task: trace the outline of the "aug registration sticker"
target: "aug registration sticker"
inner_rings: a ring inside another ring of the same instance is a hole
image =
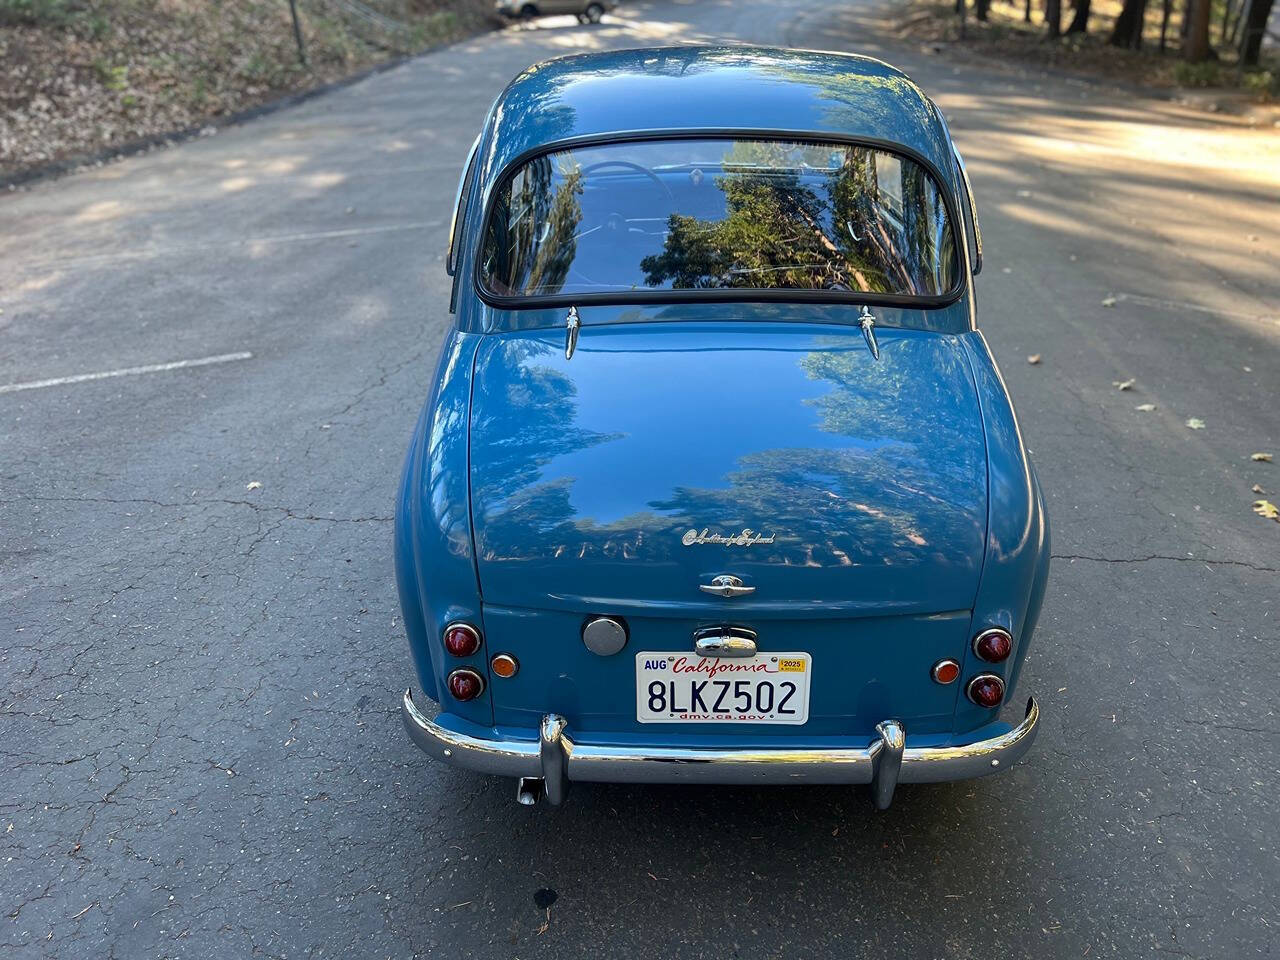
[[[663,652],[641,652],[636,654],[636,716],[640,723],[741,723],[802,724],[807,722],[812,659],[809,653],[760,653],[750,658],[721,658]]]

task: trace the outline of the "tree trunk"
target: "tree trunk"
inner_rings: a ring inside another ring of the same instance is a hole
[[[1159,49],[1160,53],[1164,53],[1166,49],[1166,39],[1168,26],[1172,10],[1172,4],[1173,0],[1163,0],[1162,17],[1160,32]]]
[[[1259,62],[1262,42],[1273,5],[1274,0],[1253,0],[1244,21],[1244,27],[1241,45],[1241,64],[1245,66],[1256,66]]]
[[[988,13],[990,4],[990,0],[975,0],[975,14],[977,20],[984,22],[988,21]]]
[[[1233,0],[1225,0],[1223,7],[1223,12],[1220,30],[1220,44],[1225,45],[1227,41],[1229,27],[1229,23],[1234,5]]]
[[[1076,7],[1074,16],[1067,30],[1067,34],[1080,33],[1086,33],[1088,21],[1090,14],[1091,0],[1078,0]]]
[[[1061,0],[1046,0],[1044,17],[1047,28],[1047,36],[1050,38],[1056,38],[1060,36],[1061,32]]]
[[[1191,0],[1190,6],[1187,36],[1184,48],[1184,58],[1189,62],[1202,62],[1210,57],[1210,44],[1209,35],[1211,8],[1211,0]]]
[[[1128,49],[1141,49],[1143,30],[1147,0],[1125,0],[1122,9],[1115,23],[1109,44]]]
[[[1032,21],[1032,7],[1031,0],[1025,0],[1023,21],[1029,23]]]

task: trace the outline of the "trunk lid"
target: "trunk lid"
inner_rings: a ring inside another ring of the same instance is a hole
[[[923,331],[879,329],[880,359],[874,360],[859,329],[827,325],[722,322],[711,324],[623,324],[583,327],[572,359],[566,361],[564,329],[486,335],[476,355],[470,431],[472,516],[483,601],[509,608],[660,615],[875,616],[968,610],[977,590],[986,533],[987,485],[984,432],[971,374],[956,337]],[[734,575],[756,591],[729,601],[698,589],[720,575]]]

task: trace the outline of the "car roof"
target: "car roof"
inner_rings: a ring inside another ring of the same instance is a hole
[[[881,61],[858,55],[747,46],[672,46],[571,55],[534,64],[513,80],[492,107],[482,160],[481,181],[486,195],[505,168],[520,155],[563,140],[617,136],[656,131],[712,131],[741,130],[825,134],[887,142],[924,156],[954,188],[949,132],[936,106],[905,73]]]

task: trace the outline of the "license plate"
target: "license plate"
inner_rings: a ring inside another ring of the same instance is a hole
[[[640,652],[636,654],[636,716],[640,723],[730,723],[803,724],[807,722],[812,658],[807,652],[760,653],[750,658],[719,658],[667,652]]]

